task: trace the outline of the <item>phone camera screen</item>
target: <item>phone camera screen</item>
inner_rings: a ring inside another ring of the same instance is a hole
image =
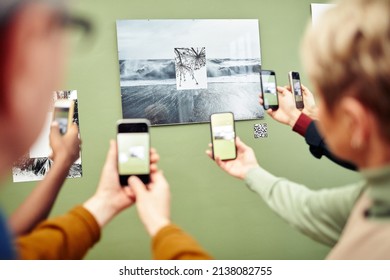
[[[214,158],[218,156],[221,160],[232,159],[236,158],[235,138],[234,123],[234,119],[232,114],[216,114],[212,116],[212,128],[213,146]]]
[[[118,147],[118,167],[120,175],[143,175],[149,174],[150,169],[149,150],[149,133],[145,133],[118,133],[117,137]]]
[[[303,99],[301,86],[300,81],[299,79],[294,79],[294,77],[292,81],[293,83],[293,90],[296,102],[303,102]]]
[[[262,74],[262,85],[264,97],[264,104],[266,107],[278,105],[278,101],[276,84],[276,80],[275,75],[267,74]]]
[[[56,121],[57,122],[59,126],[59,130],[62,135],[66,134],[69,123],[69,108],[60,107],[56,107],[55,109],[54,116],[54,121]]]

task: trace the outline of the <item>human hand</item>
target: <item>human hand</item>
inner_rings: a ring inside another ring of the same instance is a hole
[[[216,157],[215,161],[220,168],[229,174],[237,178],[241,179],[245,178],[248,171],[253,168],[259,166],[256,159],[253,149],[246,145],[241,141],[239,137],[236,138],[237,155],[236,159],[232,160],[224,161]],[[212,151],[207,149],[206,153],[212,160],[213,158]],[[212,144],[209,144],[210,148],[212,148]]]
[[[122,187],[120,184],[117,163],[117,146],[115,141],[110,141],[110,147],[97,190],[93,197],[91,197],[88,201],[84,203],[84,207],[92,213],[101,227],[108,223],[112,218],[125,209],[133,205],[135,201],[135,197],[134,193],[130,187]],[[159,157],[155,149],[151,149],[150,154],[150,167],[151,173],[156,172],[157,168],[157,162],[159,161]]]
[[[267,112],[273,119],[283,124],[286,124],[293,127],[298,119],[301,113],[296,107],[294,98],[293,94],[289,91],[288,87],[281,87],[277,87],[278,94],[279,108],[276,110],[268,109]],[[260,105],[263,105],[263,100],[260,94],[259,99]]]
[[[117,147],[115,141],[111,141],[105,164],[102,171],[100,181],[96,193],[88,200],[83,205],[95,218],[99,225],[102,227],[107,224],[110,220],[120,212],[134,204],[135,200],[134,194],[129,187],[121,187],[119,180],[119,177],[117,165]]]
[[[154,236],[164,227],[170,224],[170,193],[169,186],[162,172],[155,172],[151,174],[151,182],[146,186],[138,177],[134,176],[130,177],[128,181],[135,195],[137,201],[136,205],[139,216],[150,236]]]
[[[303,85],[301,85],[303,94],[304,109],[301,111],[308,116],[313,119],[318,119],[318,109],[315,103],[315,100],[313,95],[309,89]]]
[[[51,125],[49,138],[51,149],[52,147],[52,153],[50,157],[54,162],[54,164],[61,163],[57,165],[65,166],[68,170],[72,164],[78,159],[80,155],[80,151],[81,141],[78,135],[79,132],[77,124],[73,123],[70,127],[65,135],[60,134],[59,126],[57,122],[53,122]]]

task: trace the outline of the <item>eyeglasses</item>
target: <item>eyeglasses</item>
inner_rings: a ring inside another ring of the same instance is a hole
[[[92,23],[88,20],[80,16],[74,15],[72,15],[66,12],[62,12],[58,13],[55,19],[55,21],[58,25],[59,26],[63,28],[74,30],[74,29],[82,31],[84,35],[89,35],[93,32],[93,28]]]
[[[71,14],[65,9],[60,5],[53,5],[53,9],[52,26],[58,28],[62,28],[67,29],[71,31],[71,33],[76,33],[80,39],[77,41],[83,42],[90,38],[93,31],[93,26],[91,22],[87,19],[80,16]],[[28,1],[16,1],[0,11],[0,28],[3,29],[7,25],[14,15],[24,4],[28,3]]]
[[[69,36],[71,45],[74,50],[78,51],[89,50],[94,43],[93,32],[93,26],[91,22],[87,19],[81,16],[77,15],[71,14],[65,10],[61,10],[59,9],[53,13],[52,22],[51,26],[56,29],[62,30],[69,31]]]

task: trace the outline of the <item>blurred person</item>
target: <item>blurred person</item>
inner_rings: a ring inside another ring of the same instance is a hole
[[[28,150],[38,136],[45,122],[46,116],[52,100],[52,92],[60,86],[65,66],[66,39],[64,27],[86,24],[84,20],[71,17],[63,6],[62,1],[50,0],[1,0],[0,6],[0,73],[0,179],[4,177],[14,162]],[[115,142],[111,142],[110,147],[97,190],[92,197],[63,216],[45,221],[35,226],[48,213],[45,208],[36,220],[20,220],[20,213],[24,213],[26,209],[19,209],[11,220],[12,227],[16,233],[23,234],[14,240],[5,218],[0,215],[0,259],[80,259],[100,238],[102,228],[114,217],[123,210],[134,204],[134,197],[129,187],[120,187],[117,166],[117,151]],[[151,172],[156,170],[155,164],[158,159],[156,152],[151,150]],[[35,191],[26,205],[34,204],[38,195]],[[57,184],[62,180],[51,177],[47,180],[59,181],[52,184]],[[37,192],[46,187],[39,186]],[[60,157],[59,153],[53,157]]]
[[[340,158],[355,163],[363,178],[364,192],[354,206],[340,240],[327,257],[333,259],[390,259],[390,244],[387,239],[390,234],[390,92],[390,27],[390,2],[386,0],[346,0],[339,3],[337,7],[327,12],[318,26],[308,30],[304,40],[302,51],[304,64],[306,71],[321,99],[318,113],[320,130],[334,154]]]

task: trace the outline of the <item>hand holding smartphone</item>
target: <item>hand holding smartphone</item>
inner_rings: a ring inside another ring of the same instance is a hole
[[[270,70],[261,70],[261,76],[260,74],[262,92],[263,104],[263,108],[266,110],[271,109],[274,111],[278,109],[279,107],[278,95],[277,90],[276,75],[274,71]]]
[[[231,160],[236,159],[237,155],[235,137],[234,115],[230,112],[226,113],[216,113],[211,115],[211,123],[210,121],[211,129],[212,144],[213,154],[213,158],[216,159],[217,157],[222,160]]]
[[[137,176],[145,184],[150,183],[150,136],[149,132],[150,122],[145,119],[130,119],[128,120],[120,120],[117,124],[117,135],[118,157],[118,169],[120,182],[122,186],[128,186],[128,178],[131,176]]]
[[[294,95],[295,102],[296,104],[296,108],[300,110],[304,109],[304,105],[303,98],[302,89],[300,80],[300,76],[298,72],[294,72],[292,71],[288,73],[289,81],[289,82],[291,90]]]
[[[60,99],[55,102],[55,104],[53,116],[53,121],[57,122],[59,126],[60,134],[62,135],[66,134],[66,133],[72,124],[73,120],[74,108],[74,101],[72,100],[64,99]]]

